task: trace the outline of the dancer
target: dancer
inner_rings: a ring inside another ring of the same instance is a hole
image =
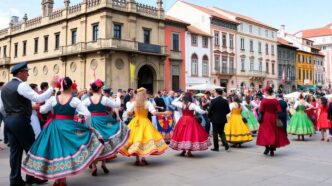
[[[231,102],[229,106],[231,111],[228,121],[225,126],[225,130],[226,138],[227,142],[234,144],[233,147],[241,147],[242,143],[248,142],[253,140],[251,139],[253,139],[249,128],[246,123],[245,124],[241,115],[241,111],[244,110],[243,112],[248,112],[248,111],[245,107],[240,104],[240,100],[239,97],[235,96],[230,98]]]
[[[32,146],[27,156],[22,165],[22,170],[27,174],[42,179],[55,180],[54,186],[66,186],[66,177],[75,175],[83,171],[97,158],[98,158],[103,149],[103,144],[98,140],[97,136],[93,131],[95,129],[90,128],[88,123],[82,123],[78,123],[73,120],[76,110],[80,115],[84,115],[87,122],[90,122],[90,113],[88,110],[77,97],[72,97],[72,81],[69,77],[65,77],[57,86],[63,90],[60,95],[49,99],[40,109],[40,113],[46,113],[53,110],[54,114],[53,119],[47,122],[44,128]]]
[[[90,85],[93,95],[88,99],[84,99],[83,103],[88,109],[91,113],[91,125],[96,131],[102,135],[104,142],[104,149],[98,158],[92,165],[92,176],[97,176],[97,161],[102,161],[101,167],[106,175],[109,171],[106,166],[106,160],[114,156],[121,147],[127,142],[129,135],[129,131],[128,127],[121,122],[119,122],[107,113],[107,108],[119,108],[121,104],[120,95],[121,97],[121,92],[118,92],[117,95],[116,102],[102,95],[102,88],[104,84],[99,78]]]
[[[328,143],[330,141],[329,136],[329,130],[331,127],[331,122],[328,118],[328,102],[327,98],[323,97],[321,97],[321,105],[319,106],[318,113],[317,112],[318,119],[317,126],[319,130],[321,130],[322,137],[321,140],[322,141],[326,140]],[[326,139],[325,137],[324,133],[326,133]]]
[[[163,154],[166,150],[167,146],[161,134],[156,130],[151,122],[148,118],[148,111],[153,115],[160,115],[171,114],[168,112],[156,112],[155,108],[151,103],[147,101],[147,96],[145,88],[138,88],[137,93],[136,100],[132,104],[128,105],[127,110],[131,112],[135,111],[135,116],[130,122],[128,126],[131,131],[129,138],[126,144],[120,149],[120,153],[126,156],[136,156],[136,160],[135,165],[148,165],[148,163],[145,158],[150,155],[159,155]]]
[[[292,116],[288,126],[287,125],[287,130],[289,134],[297,135],[298,137],[298,139],[299,141],[301,136],[301,140],[304,141],[304,135],[310,135],[314,134],[314,126],[311,120],[310,120],[305,112],[305,108],[308,107],[311,109],[314,107],[308,103],[304,100],[303,94],[301,94],[300,93],[298,102],[295,103],[294,107],[296,110],[296,111],[293,116]]]
[[[248,96],[247,95],[244,102],[242,103],[245,108],[246,106],[246,109],[243,109],[241,113],[242,117],[246,119],[247,120],[247,124],[252,133],[256,132],[258,130],[259,126],[259,124],[253,112],[252,113],[252,109],[254,109],[258,108],[258,105],[257,105],[253,102],[250,101],[250,97]]]
[[[191,151],[198,151],[207,150],[211,144],[208,133],[205,130],[198,122],[194,115],[194,111],[204,115],[207,111],[201,110],[199,106],[193,103],[192,97],[190,93],[185,93],[171,103],[178,108],[181,109],[183,114],[175,127],[173,135],[170,144],[170,148],[177,150],[182,150],[181,156],[185,156],[187,154],[188,157],[193,157]],[[182,99],[182,102],[179,100]]]
[[[260,106],[259,111],[262,115],[262,119],[258,132],[256,144],[260,146],[265,146],[265,149],[264,154],[267,155],[270,153],[271,156],[274,156],[274,150],[275,152],[277,147],[278,148],[288,145],[290,143],[287,137],[286,133],[282,127],[278,127],[277,124],[278,112],[282,111],[281,110],[278,100],[274,98],[273,93],[274,92],[272,87],[267,87],[264,92],[265,96],[265,97],[261,102]]]

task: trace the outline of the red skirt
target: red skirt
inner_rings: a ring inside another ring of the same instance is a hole
[[[328,116],[327,112],[321,112],[320,116],[317,123],[317,128],[320,129],[327,129],[331,128],[331,121],[327,119],[327,114]]]
[[[198,122],[195,117],[191,116],[182,116],[175,127],[172,138],[171,139],[169,147],[175,150],[181,150],[198,151],[207,150],[211,143],[209,136],[204,129]]]
[[[277,127],[276,120],[277,119],[276,114],[272,114],[267,112],[265,112],[263,117],[263,121],[260,125],[258,132],[256,144],[262,146],[266,146],[270,145],[278,148],[279,147],[285,146],[289,144],[290,142],[287,137],[287,135],[283,128],[279,127]]]

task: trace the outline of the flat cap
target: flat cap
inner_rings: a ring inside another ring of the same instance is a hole
[[[29,70],[29,68],[27,66],[28,63],[26,62],[22,62],[20,63],[19,63],[13,66],[11,70],[11,74],[15,74],[21,71],[25,70]]]
[[[111,92],[111,88],[105,88],[102,90],[106,93],[110,94]]]

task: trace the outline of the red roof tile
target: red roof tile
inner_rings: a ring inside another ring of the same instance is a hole
[[[324,27],[311,29],[303,30],[296,32],[295,34],[301,33],[302,31],[302,37],[307,38],[313,37],[326,36],[332,35],[332,23],[330,24],[329,24],[325,26]]]
[[[297,47],[293,45],[293,44],[282,38],[279,38],[278,36],[277,40],[279,44],[280,42],[280,44],[295,48],[297,48]]]
[[[194,26],[191,25],[187,27],[189,32],[195,34],[205,36],[211,37],[211,35],[205,32]]]
[[[271,26],[257,20],[250,17],[246,16],[236,13],[226,10],[216,7],[214,7],[214,8],[224,12],[232,15],[236,17],[236,19],[237,19],[249,22],[253,24],[255,24],[260,26],[265,27],[269,29],[276,30],[276,31],[279,30]]]
[[[191,24],[184,21],[173,17],[168,15],[165,16],[166,21],[169,21],[178,23],[188,26]]]
[[[197,5],[193,4],[183,1],[180,2],[182,2],[197,9],[206,13],[213,17],[215,17],[231,23],[239,25],[237,24],[240,24],[238,22],[231,19],[223,15],[222,15],[211,9],[207,8]]]

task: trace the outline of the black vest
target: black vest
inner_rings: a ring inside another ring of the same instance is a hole
[[[6,111],[7,116],[14,115],[30,118],[32,113],[32,106],[31,101],[18,93],[17,90],[20,83],[23,83],[15,78],[3,86],[1,93],[1,98],[3,102],[5,113]]]

